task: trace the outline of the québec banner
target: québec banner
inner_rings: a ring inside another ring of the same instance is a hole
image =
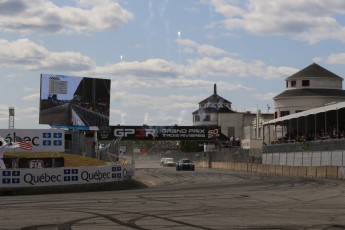
[[[65,140],[64,142],[65,137],[63,129],[0,129],[0,135],[4,138],[6,142],[15,142],[17,137],[21,138],[32,144],[32,150],[29,150],[31,152],[64,152],[65,148]],[[18,152],[27,152],[28,150],[18,148],[13,149],[6,149],[7,152],[13,151]]]
[[[86,167],[65,167],[55,168],[33,169],[12,169],[0,170],[0,188],[23,187],[51,186],[60,185],[72,185],[81,184],[104,183],[125,180],[131,179],[135,171],[134,165],[114,165],[110,166]]]

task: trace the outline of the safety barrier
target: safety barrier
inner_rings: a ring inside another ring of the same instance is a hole
[[[205,168],[210,168],[227,170],[242,171],[265,174],[270,175],[277,175],[295,177],[318,178],[341,179],[345,179],[345,166],[295,166],[273,165],[255,163],[235,162],[213,162],[209,165],[207,161],[194,161],[196,167]]]
[[[70,167],[48,168],[35,169],[21,168],[0,170],[0,194],[19,194],[38,193],[36,192],[45,193],[48,191],[58,191],[62,192],[67,191],[88,191],[88,188],[103,190],[101,188],[108,188],[112,185],[126,181],[131,181],[135,171],[135,165],[110,165],[108,166],[82,167]]]

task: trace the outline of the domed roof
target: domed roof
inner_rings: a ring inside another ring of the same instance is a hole
[[[217,88],[215,83],[214,86],[214,94],[205,99],[198,103],[200,104],[204,104],[213,103],[211,104],[218,103],[223,103],[232,104],[231,102],[225,99],[217,94]]]
[[[199,101],[200,108],[192,114],[209,113],[230,113],[234,112],[231,108],[231,102],[222,97],[217,94],[217,87],[215,83],[214,86],[214,94],[205,99],[200,102]]]
[[[337,75],[326,69],[315,63],[314,63],[310,65],[296,73],[285,79],[288,80],[299,79],[303,78],[305,79],[313,77],[332,78],[343,79],[343,78]]]

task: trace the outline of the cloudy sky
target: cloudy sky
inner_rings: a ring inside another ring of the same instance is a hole
[[[8,128],[8,107],[15,107],[15,128],[49,128],[49,126],[38,124],[40,85],[40,73],[69,75],[111,79],[111,104],[110,125],[122,124],[127,125],[192,125],[192,112],[198,109],[198,103],[213,94],[213,85],[217,83],[217,90],[219,95],[232,102],[232,108],[238,112],[251,111],[274,112],[273,97],[285,90],[285,78],[315,62],[338,75],[345,78],[345,0],[339,0],[142,0],[138,1],[120,0],[30,0],[0,0],[0,128]]]

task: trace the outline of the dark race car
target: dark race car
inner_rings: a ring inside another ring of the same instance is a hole
[[[179,161],[176,164],[176,170],[190,170],[194,171],[195,169],[194,163],[191,160],[187,159],[183,159]]]

